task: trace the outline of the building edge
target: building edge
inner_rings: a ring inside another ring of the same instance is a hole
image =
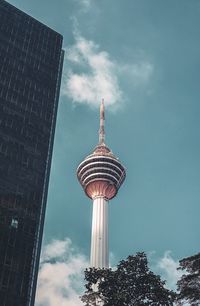
[[[40,220],[38,224],[37,236],[36,238],[34,250],[34,255],[32,259],[32,278],[29,285],[29,301],[27,306],[34,306],[35,304],[36,291],[37,285],[39,266],[41,250],[44,225],[46,211],[48,191],[50,174],[52,157],[53,153],[54,136],[55,136],[56,123],[58,107],[60,91],[61,82],[63,66],[64,58],[64,51],[62,48],[61,52],[60,61],[58,71],[58,76],[56,89],[56,93],[54,103],[54,108],[52,124],[51,129],[51,135],[49,143],[49,147],[46,168],[45,173],[44,186],[42,198],[42,202],[40,214]],[[63,41],[63,37],[62,36],[61,45]]]
[[[38,20],[31,15],[29,15],[29,13],[24,12],[23,9],[20,9],[15,6],[8,1],[6,0],[0,0],[2,1],[9,5],[9,6],[14,7],[12,8],[18,11],[18,12],[22,12],[23,10],[23,14],[27,16],[27,17],[32,19],[36,22],[42,26],[44,26],[53,32],[61,36],[60,33],[59,33],[53,29],[45,23],[42,22]]]

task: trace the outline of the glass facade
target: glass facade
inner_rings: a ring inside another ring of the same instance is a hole
[[[54,31],[3,0],[0,0],[0,306],[33,306],[35,294],[44,219],[53,141],[63,58],[62,43],[62,36]]]

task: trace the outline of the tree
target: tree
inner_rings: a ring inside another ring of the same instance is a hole
[[[141,306],[145,305],[152,306],[172,306],[175,298],[175,293],[165,288],[165,282],[160,280],[160,276],[156,275],[151,271],[149,269],[146,255],[143,253],[138,253],[134,256],[129,256],[126,260],[122,260],[117,266],[116,270],[108,269],[99,269],[91,268],[85,271],[86,289],[87,289],[85,293],[81,298],[85,306],[94,306],[99,305],[99,301],[102,301],[104,306]]]
[[[178,305],[184,305],[185,302],[189,302],[191,306],[195,306],[200,305],[200,253],[197,254],[186,258],[185,258],[179,261],[180,265],[179,270],[182,270],[186,272],[186,274],[183,274],[181,278],[177,283],[177,287],[179,292],[178,297]]]

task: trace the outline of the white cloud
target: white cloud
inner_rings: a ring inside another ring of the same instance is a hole
[[[166,251],[163,257],[158,260],[156,268],[160,271],[160,273],[166,281],[167,286],[172,289],[176,289],[176,284],[178,280],[181,277],[182,273],[181,271],[177,270],[178,266],[179,266],[179,262],[173,259],[170,251]]]
[[[117,259],[114,253],[112,252],[113,251],[109,252],[109,264],[110,268],[114,269],[115,271],[117,264],[118,264]]]
[[[79,0],[82,5],[85,9],[89,9],[89,8],[91,5],[91,0]]]
[[[66,50],[66,63],[65,61],[66,72],[64,69],[64,80],[62,88],[62,94],[66,95],[71,98],[74,102],[85,103],[91,106],[99,106],[100,100],[104,97],[106,105],[111,105],[116,107],[121,100],[122,96],[122,93],[119,87],[117,75],[117,66],[111,59],[107,52],[99,50],[99,46],[92,41],[87,40],[76,33],[75,37],[76,41],[75,45]],[[69,67],[70,63],[73,67],[73,71],[69,71]],[[78,68],[80,72],[73,72]]]
[[[51,240],[53,241],[49,244],[48,244],[43,248],[41,258],[41,262],[48,261],[46,260],[50,260],[53,258],[61,258],[65,256],[68,251],[69,250],[73,251],[71,240],[68,238],[64,239],[66,240]]]
[[[68,238],[62,240],[53,240],[42,249],[41,262],[38,279],[36,298],[36,306],[83,306],[79,297],[84,291],[84,271],[89,265],[85,255],[81,254],[76,248],[74,248],[70,239]],[[182,273],[181,271],[177,271],[178,262],[172,258],[170,251],[166,251],[163,257],[155,261],[154,257],[155,253],[149,254],[150,260],[154,262],[153,269],[156,273],[162,276],[162,278],[166,280],[167,287],[171,289],[175,290],[177,281],[181,277]],[[116,259],[114,254],[110,252],[111,264],[116,263]],[[189,304],[185,303],[184,305],[186,306]]]
[[[83,272],[88,265],[88,263],[85,256],[74,249],[70,239],[66,238],[65,240],[54,240],[49,244],[45,246],[42,252],[41,260],[41,264],[38,277],[37,291],[36,296],[36,306],[81,306],[82,304],[79,297],[82,292],[84,291],[83,282],[84,273]]]
[[[146,60],[140,60],[138,63],[128,64],[123,65],[119,68],[121,73],[122,73],[129,77],[134,87],[136,87],[140,85],[144,85],[147,84],[152,75],[154,71],[154,67],[153,64]]]
[[[91,0],[76,0],[77,4],[79,5],[80,9],[83,13],[86,12],[90,9],[91,5]]]
[[[64,67],[63,79],[61,93],[69,97],[73,102],[86,104],[93,107],[98,107],[101,100],[103,97],[107,106],[112,106],[112,110],[118,108],[123,103],[124,95],[120,87],[119,82],[120,77],[121,78],[129,81],[134,88],[143,87],[148,84],[154,72],[154,66],[146,59],[142,58],[137,60],[137,62],[117,62],[112,59],[109,53],[101,50],[99,46],[92,41],[86,39],[79,34],[77,21],[75,20],[74,30],[75,42],[73,46],[66,48]]]

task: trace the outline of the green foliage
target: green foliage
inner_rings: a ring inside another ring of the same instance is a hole
[[[200,253],[196,254],[196,255],[182,259],[179,263],[180,263],[180,267],[179,269],[184,271],[185,273],[177,283],[178,291],[179,291],[178,298],[178,305],[184,305],[185,301],[189,303],[191,304],[189,305],[195,306],[200,305]]]
[[[147,259],[145,253],[138,253],[134,256],[130,256],[125,260],[120,261],[116,270],[108,269],[97,269],[91,268],[85,271],[86,289],[87,289],[85,293],[81,298],[85,306],[92,306],[99,305],[98,302],[102,301],[104,306],[141,306],[145,305],[150,306],[172,306],[175,298],[175,293],[165,288],[165,282],[161,281],[160,277],[149,270]]]

